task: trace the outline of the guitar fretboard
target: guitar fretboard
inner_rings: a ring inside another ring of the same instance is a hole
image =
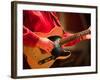
[[[81,32],[76,33],[68,38],[62,39],[61,39],[59,44],[62,45],[76,39],[80,37],[81,36],[85,36],[83,35],[90,34],[91,33],[90,29],[86,29],[88,30],[85,30]]]

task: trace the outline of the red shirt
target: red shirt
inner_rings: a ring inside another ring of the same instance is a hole
[[[42,32],[47,33],[51,31],[55,26],[61,26],[59,21],[57,17],[56,18],[56,13],[54,12],[38,11],[26,10],[24,10],[23,13],[23,26],[24,24],[23,33],[23,41],[24,45],[31,46],[35,46],[39,39],[39,37],[33,32]],[[69,42],[71,43],[66,44],[66,46],[70,46],[75,44],[79,42],[81,40],[78,39],[76,40]],[[64,36],[68,37],[71,35],[69,33],[65,33]]]

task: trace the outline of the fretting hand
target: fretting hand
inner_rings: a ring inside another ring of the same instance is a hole
[[[86,34],[88,35],[81,36],[80,39],[81,40],[91,39],[91,34]],[[91,27],[90,27],[87,29],[91,31]]]

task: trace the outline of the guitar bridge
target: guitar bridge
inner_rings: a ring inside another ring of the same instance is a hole
[[[37,63],[41,65],[54,59],[56,59],[56,57],[55,56],[51,56],[49,57],[48,57],[44,59],[39,61],[39,62]]]

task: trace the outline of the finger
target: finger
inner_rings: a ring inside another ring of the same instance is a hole
[[[86,38],[89,39],[91,38],[91,35],[86,35]]]

